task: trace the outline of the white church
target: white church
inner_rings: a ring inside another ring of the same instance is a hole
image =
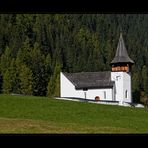
[[[131,79],[131,66],[135,63],[130,58],[128,55],[121,32],[116,52],[114,59],[110,62],[111,67],[111,71],[93,72],[89,72],[71,73],[61,72],[60,75],[60,97],[63,98],[71,98],[75,99],[76,98],[95,101],[101,101],[118,102],[119,104],[128,103],[132,103]]]

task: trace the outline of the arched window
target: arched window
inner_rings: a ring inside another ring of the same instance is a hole
[[[95,98],[95,101],[99,101],[100,99],[99,95],[98,97],[97,95]]]
[[[125,94],[125,98],[128,98],[128,91],[126,89]]]

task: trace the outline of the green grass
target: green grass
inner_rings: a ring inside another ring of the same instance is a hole
[[[4,95],[0,95],[0,133],[148,133],[148,109],[136,108],[123,107],[119,106],[95,104],[83,102],[78,102],[62,100],[58,100],[46,97],[18,96]]]

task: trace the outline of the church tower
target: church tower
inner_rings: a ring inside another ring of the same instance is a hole
[[[131,80],[131,68],[134,63],[134,61],[129,58],[124,42],[122,35],[122,33],[120,33],[119,41],[117,47],[116,53],[114,58],[111,62],[112,69],[111,76],[111,80],[115,82],[115,86],[114,93],[113,92],[114,96],[113,97],[115,101],[120,101],[118,102],[121,103],[127,102],[131,103],[132,101]]]

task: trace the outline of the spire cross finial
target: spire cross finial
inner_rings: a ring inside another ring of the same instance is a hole
[[[122,27],[120,25],[120,39],[122,36],[122,31],[123,33],[122,28]]]
[[[120,31],[120,39],[122,36],[122,31]]]

